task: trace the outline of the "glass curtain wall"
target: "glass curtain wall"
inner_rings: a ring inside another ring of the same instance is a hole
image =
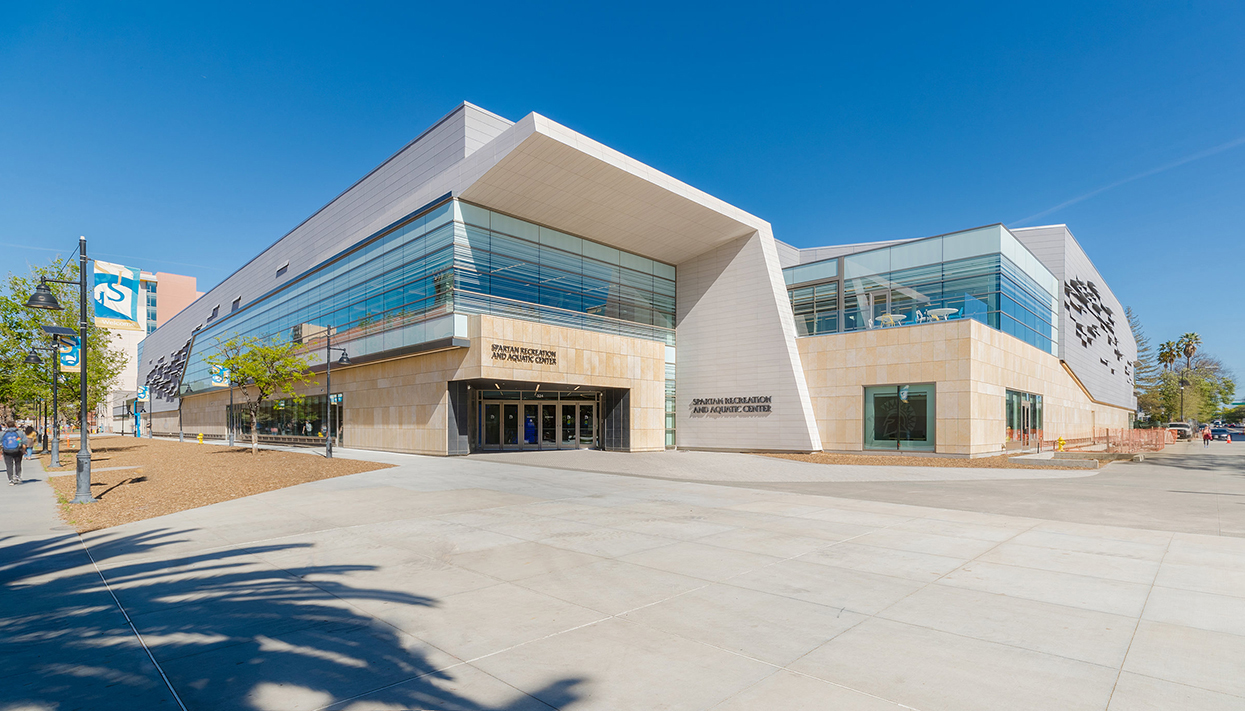
[[[842,257],[841,278],[807,286],[803,280],[814,278],[826,279],[839,273],[826,266],[830,260],[785,269],[798,335],[814,335],[879,327],[885,322],[909,325],[929,319],[929,309],[951,309],[948,318],[972,318],[1017,337],[1045,351],[1057,352],[1057,279],[1003,227],[996,226],[925,239]]]
[[[466,337],[467,314],[480,313],[659,341],[667,344],[667,411],[673,415],[673,361],[676,267],[484,209],[455,199],[426,210],[385,231],[195,333],[194,344],[180,386],[183,395],[213,388],[208,358],[218,342],[237,335],[302,343],[313,367],[324,363],[326,335],[356,358],[453,337]],[[672,426],[666,440],[673,442]]]
[[[455,314],[486,313],[662,341],[673,347],[675,267],[452,200],[431,209],[298,279],[293,283],[196,333],[195,342],[182,382],[183,393],[211,388],[210,368],[205,360],[218,339],[241,335],[305,343],[313,365],[323,362],[324,336],[331,331],[334,346],[347,346],[352,358],[465,334],[465,320],[455,320]]]
[[[530,304],[537,304],[568,312],[669,329],[675,326],[675,267],[466,203],[460,203],[464,230],[455,244],[456,287],[462,291]]]

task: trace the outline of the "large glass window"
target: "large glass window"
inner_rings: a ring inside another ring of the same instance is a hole
[[[803,336],[837,332],[839,328],[839,306],[838,281],[794,289],[789,292],[795,314],[797,335]]]
[[[323,395],[309,395],[298,400],[283,399],[261,403],[256,417],[256,431],[262,436],[296,437],[305,438],[309,441],[322,440],[330,429],[328,404],[331,400],[331,430],[336,432],[336,444],[342,444],[345,425],[342,393],[334,393],[331,399]],[[252,427],[250,410],[244,405],[235,402],[232,411],[226,406],[226,417],[240,437],[250,437]]]
[[[935,451],[935,385],[931,383],[866,387],[864,397],[864,449],[893,450]]]

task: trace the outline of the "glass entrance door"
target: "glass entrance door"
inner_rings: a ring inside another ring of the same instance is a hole
[[[478,421],[475,448],[483,450],[573,449],[600,447],[599,407],[592,393],[567,393],[551,402],[544,393],[540,393],[541,400],[527,400],[525,394],[513,393],[513,399],[501,400],[486,400],[483,395],[478,402]]]
[[[1042,417],[1043,395],[1007,390],[1005,394],[1006,436],[1006,448],[1015,450],[1040,447],[1042,436]]]
[[[502,406],[503,410],[503,419],[502,423],[503,437],[502,444],[506,446],[512,447],[518,444],[519,425],[518,416],[518,404],[507,403]]]
[[[556,448],[558,440],[558,431],[557,404],[541,404],[541,437],[540,444],[541,448],[548,449]]]
[[[578,444],[580,448],[591,448],[596,446],[596,429],[595,406],[592,404],[579,404],[578,409],[579,415],[578,419],[579,423],[579,429]]]
[[[559,441],[559,448],[578,448],[576,405],[572,404],[561,404],[562,413],[561,420],[561,437]]]
[[[481,445],[485,448],[496,448],[500,446],[500,435],[501,403],[484,403],[481,427]]]

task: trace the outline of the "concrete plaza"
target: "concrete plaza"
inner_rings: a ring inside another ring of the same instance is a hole
[[[306,484],[90,534],[80,540],[55,523],[49,489],[42,480],[0,492],[8,532],[0,545],[0,709],[151,708],[229,709],[636,709],[949,709],[1239,709],[1245,707],[1245,530],[1245,448],[1180,448],[1143,463],[1117,463],[1092,476],[1069,471],[941,481],[859,471],[785,481],[763,458],[731,454],[729,482],[668,479],[674,453],[635,456],[632,476],[590,471],[593,457],[451,459],[344,453],[392,460],[395,468]]]

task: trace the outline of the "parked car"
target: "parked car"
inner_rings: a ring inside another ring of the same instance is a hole
[[[1212,439],[1220,441],[1228,441],[1231,434],[1228,429],[1220,427],[1211,428]]]
[[[1193,437],[1193,430],[1190,424],[1182,422],[1171,422],[1166,425],[1167,429],[1173,432],[1178,440],[1191,440]]]

